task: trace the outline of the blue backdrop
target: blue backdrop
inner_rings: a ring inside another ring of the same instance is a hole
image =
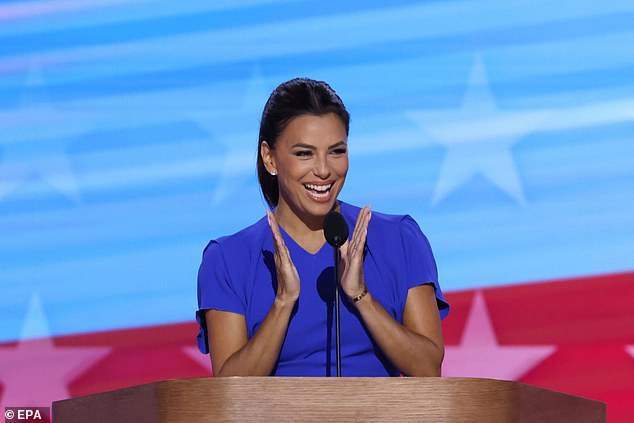
[[[349,178],[340,198],[358,205],[371,204],[376,211],[412,214],[430,239],[438,261],[441,283],[446,290],[632,270],[634,258],[634,1],[514,1],[491,0],[326,2],[281,0],[195,1],[95,0],[89,1],[0,2],[0,315],[0,343],[19,338],[31,296],[39,294],[53,335],[192,320],[196,304],[196,272],[207,240],[239,230],[264,215],[265,204],[259,192],[254,168],[260,112],[270,92],[280,82],[300,75],[325,80],[341,95],[351,114]]]

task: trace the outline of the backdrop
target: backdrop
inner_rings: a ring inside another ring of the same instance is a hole
[[[0,2],[0,403],[9,406],[32,404],[167,378],[209,375],[209,358],[194,351],[197,269],[207,240],[237,231],[262,217],[265,209],[254,172],[259,117],[269,93],[281,82],[299,75],[328,81],[351,112],[349,176],[340,199],[387,213],[412,214],[431,241],[452,310],[444,324],[447,355],[443,371],[446,376],[476,376],[512,379],[608,401],[610,421],[634,419],[634,338],[634,5],[630,0],[601,1],[485,0],[328,2],[283,0],[156,1],[134,0],[55,0]]]

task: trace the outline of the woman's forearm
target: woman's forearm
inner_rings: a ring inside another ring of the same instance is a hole
[[[281,348],[285,338],[290,317],[295,301],[283,301],[276,299],[256,333],[245,345],[230,356],[224,363],[219,370],[213,373],[217,376],[266,376],[270,375],[278,359]]]
[[[387,312],[383,306],[369,293],[355,304],[361,316],[373,339],[392,363],[404,374],[408,376],[440,376],[441,366],[444,355],[444,346],[435,344],[430,338],[411,330],[399,323]]]

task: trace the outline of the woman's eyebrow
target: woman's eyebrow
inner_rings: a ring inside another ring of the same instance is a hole
[[[316,147],[312,145],[303,143],[297,143],[293,145],[292,144],[291,148],[299,148],[316,149]]]
[[[291,148],[304,148],[314,150],[317,148],[314,145],[302,143],[297,143],[293,145],[292,144]],[[345,141],[342,140],[328,147],[328,149],[332,149],[338,147],[342,145],[346,145]]]

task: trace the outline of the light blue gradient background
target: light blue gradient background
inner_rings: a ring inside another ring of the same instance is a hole
[[[196,272],[207,240],[237,231],[264,215],[254,167],[260,112],[270,92],[280,82],[300,75],[328,81],[344,100],[352,116],[349,143],[351,168],[341,198],[356,205],[371,204],[375,211],[413,215],[434,247],[443,289],[451,290],[634,270],[634,3],[630,1],[499,1],[363,2],[243,1],[197,2],[100,0],[92,2],[0,2],[0,342],[36,335],[21,330],[31,297],[40,296],[51,335],[191,321],[196,307]]]

